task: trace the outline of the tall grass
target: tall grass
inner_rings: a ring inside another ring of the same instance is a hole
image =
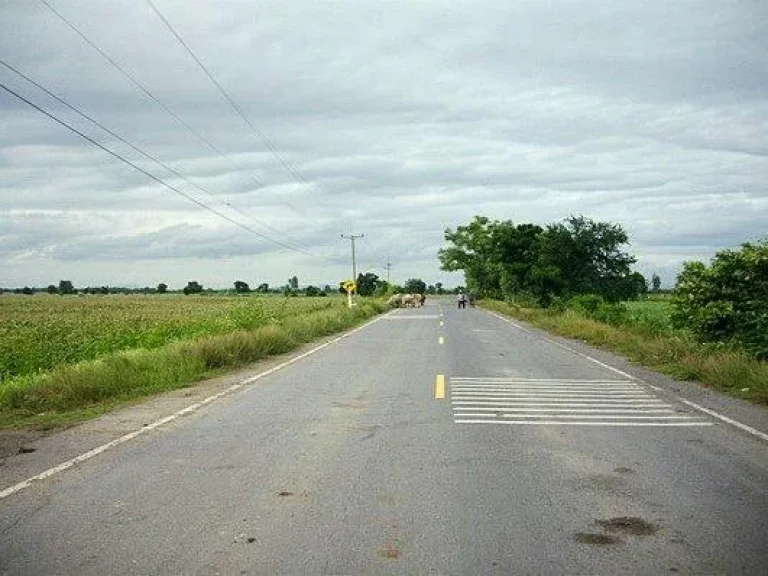
[[[272,355],[287,352],[308,341],[340,331],[355,325],[385,309],[383,303],[373,300],[363,300],[351,311],[338,302],[309,312],[301,311],[277,321],[248,330],[236,330],[226,333],[170,342],[163,347],[124,350],[74,364],[60,364],[51,371],[29,374],[8,380],[0,388],[0,425],[9,426],[67,421],[102,412],[119,403],[167,390],[183,387],[197,380],[243,366]]]
[[[632,361],[684,380],[695,380],[729,394],[763,404],[768,404],[768,364],[755,359],[745,352],[731,347],[697,343],[689,334],[665,328],[663,320],[641,321],[615,326],[588,318],[580,313],[570,309],[558,311],[519,307],[500,301],[482,300],[482,307],[519,319],[559,335],[582,340],[598,346],[621,354]]]
[[[281,322],[285,318],[340,306],[340,298],[287,298],[272,296],[186,296],[177,294],[157,295],[54,296],[50,295],[18,296],[5,294],[0,297],[0,380],[53,369],[58,366],[94,359],[120,351],[137,348],[150,349],[160,348],[174,341],[247,330]]]

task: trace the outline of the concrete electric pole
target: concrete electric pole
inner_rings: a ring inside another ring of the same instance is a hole
[[[355,234],[353,233],[349,235],[341,234],[342,239],[349,239],[351,242],[352,264],[352,281],[356,283],[357,281],[356,263],[355,254],[355,239],[364,237],[364,234]],[[354,292],[358,292],[356,286]]]

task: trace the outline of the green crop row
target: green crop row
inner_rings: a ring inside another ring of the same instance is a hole
[[[59,366],[90,360],[128,349],[156,349],[174,341],[226,333],[238,330],[250,330],[279,322],[286,318],[342,305],[337,298],[290,298],[262,296],[239,297],[235,296],[126,295],[63,297],[46,295],[26,296],[3,295],[0,299],[0,382],[19,376],[49,371]]]

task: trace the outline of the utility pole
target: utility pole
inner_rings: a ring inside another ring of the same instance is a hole
[[[390,273],[392,265],[389,259],[384,267],[386,268],[387,272],[387,283],[389,286],[390,282]]]
[[[355,234],[353,233],[349,235],[341,234],[341,238],[345,239],[349,239],[351,242],[352,264],[352,281],[356,283],[357,281],[356,263],[355,254],[355,239],[364,237],[364,234]],[[354,292],[358,292],[356,286]]]

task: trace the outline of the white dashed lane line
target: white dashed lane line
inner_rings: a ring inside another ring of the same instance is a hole
[[[451,377],[450,382],[450,393],[454,422],[461,424],[496,424],[598,426],[665,426],[674,427],[711,426],[712,422],[673,406],[650,393],[645,388],[630,380],[515,379],[491,377]]]

